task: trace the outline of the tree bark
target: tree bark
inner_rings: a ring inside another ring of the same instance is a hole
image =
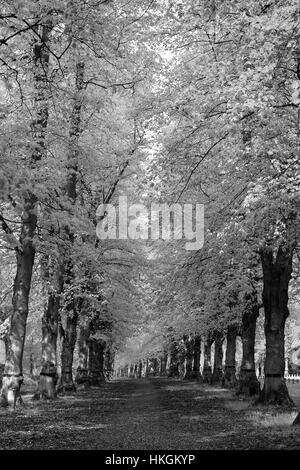
[[[71,250],[74,240],[74,235],[67,224],[64,229],[69,241],[69,245],[67,255],[62,261],[65,267],[65,284],[71,287],[67,304],[66,309],[67,318],[65,331],[63,335],[61,360],[62,368],[59,390],[63,392],[70,391],[75,391],[76,389],[73,379],[72,369],[73,363],[73,356],[76,340],[76,331],[78,315],[78,311],[72,290],[72,282],[74,277],[73,264],[71,257]],[[76,203],[77,191],[78,153],[78,143],[81,130],[81,119],[82,97],[84,86],[84,73],[85,65],[83,61],[76,62],[76,77],[75,75],[76,86],[72,110],[70,120],[69,143],[69,149],[67,161],[67,174],[66,193],[72,205]]]
[[[211,357],[211,349],[212,341],[210,337],[210,335],[206,340],[204,344],[204,362],[202,374],[203,382],[207,383],[211,383],[212,379]]]
[[[133,378],[134,376],[134,365],[132,364],[130,364],[128,375],[129,378]]]
[[[186,336],[188,335],[184,336],[184,340],[186,351],[186,366],[185,371],[184,380],[192,380],[196,378],[195,374],[193,370],[194,350],[195,344],[195,340],[192,335]]]
[[[167,361],[168,357],[167,352],[163,352],[163,354],[160,358],[160,376],[162,376],[162,377],[167,375]]]
[[[62,274],[59,270],[59,264],[56,262],[54,269],[54,273],[52,281],[52,289],[48,296],[47,304],[42,319],[42,364],[39,381],[38,391],[33,398],[38,399],[53,399],[57,397],[56,386],[58,378],[57,369],[57,347],[58,325],[60,302],[60,297],[63,287],[63,281]],[[47,266],[45,276],[47,281],[50,281],[49,266]]]
[[[222,364],[223,360],[223,351],[222,347],[223,339],[223,334],[224,333],[216,331],[214,335],[215,342],[214,359],[214,364],[212,378],[212,382],[222,382],[223,378],[223,368]]]
[[[300,424],[300,412],[298,412],[298,414],[292,424],[292,425],[296,425],[299,426]]]
[[[285,363],[284,331],[286,320],[289,314],[288,305],[288,289],[292,271],[292,266],[293,250],[285,250],[280,246],[275,257],[272,249],[265,247],[261,250],[261,258],[263,270],[263,302],[265,314],[266,357],[265,362],[265,372],[264,385],[259,397],[259,402],[266,404],[274,404],[292,406],[293,402],[289,395],[284,377]]]
[[[114,374],[114,355],[115,357],[114,351],[111,346],[107,346],[105,352],[105,362],[104,360],[105,366],[105,376],[107,380],[111,380],[113,378]]]
[[[53,293],[48,299],[48,304],[42,318],[42,366],[39,381],[39,398],[46,399],[54,399],[56,396],[56,387],[58,375],[57,374],[57,358],[56,354],[57,338],[58,329],[57,320],[59,308],[59,297]]]
[[[194,344],[193,363],[193,375],[196,380],[201,381],[202,379],[201,373],[200,370],[201,348],[201,337],[198,335],[196,335],[194,340]]]
[[[38,201],[36,195],[28,189],[25,194],[21,220],[19,244],[16,248],[17,269],[14,281],[12,302],[13,306],[8,343],[8,350],[3,377],[1,393],[1,400],[2,404],[15,408],[18,397],[21,398],[20,391],[23,380],[23,355],[28,313],[28,306],[35,252],[34,239],[37,223],[37,207]],[[41,39],[37,39],[33,47],[33,55],[34,71],[33,78],[35,119],[31,123],[32,135],[35,147],[31,156],[30,168],[35,169],[37,163],[45,154],[45,139],[48,120],[48,91],[47,78],[49,66],[49,34],[53,25],[49,20],[41,28],[40,35]]]
[[[2,380],[4,369],[4,364],[0,364],[0,386],[2,386]]]
[[[155,377],[159,376],[160,369],[159,365],[160,367],[160,363],[158,359],[159,358],[154,358],[154,376],[157,376]]]
[[[242,344],[242,360],[238,383],[238,389],[237,393],[249,396],[253,396],[259,393],[260,386],[256,376],[255,363],[255,343],[256,321],[259,315],[259,307],[257,301],[257,295],[255,291],[246,298],[246,300],[248,305],[242,318],[242,330],[241,334]]]
[[[121,377],[129,377],[129,366],[127,363],[121,370]]]
[[[227,339],[226,351],[225,362],[225,370],[222,385],[233,389],[237,385],[236,370],[236,358],[235,360],[236,352],[236,345],[237,329],[235,325],[229,325],[227,331],[226,339]]]
[[[146,359],[145,364],[145,371],[144,375],[146,379],[147,378],[149,377],[149,361],[150,360]]]
[[[104,357],[105,343],[103,340],[93,337],[89,339],[89,351],[88,372],[89,382],[91,386],[100,387],[105,383],[104,368]]]
[[[63,334],[61,357],[61,375],[58,388],[58,392],[61,393],[76,391],[76,387],[73,378],[73,358],[77,335],[76,329],[77,327],[78,312],[75,306],[75,302],[73,302],[73,314],[71,317],[70,308],[69,306],[69,311],[67,314],[66,325],[64,329]]]
[[[183,340],[182,339],[179,343],[178,348],[178,352],[179,368],[178,366],[179,371],[179,375],[180,379],[183,379],[185,374],[186,353],[186,348]]]
[[[172,338],[169,349],[170,359],[170,363],[168,376],[171,378],[178,378],[179,376],[179,359],[178,357],[179,353],[178,346],[177,342],[173,339]]]
[[[142,360],[139,360],[138,369],[138,378],[140,379],[142,378],[143,364]]]
[[[88,365],[89,339],[90,333],[90,322],[88,321],[80,325],[79,331],[78,344],[78,365],[76,374],[75,381],[77,385],[81,385],[85,388],[89,388]]]

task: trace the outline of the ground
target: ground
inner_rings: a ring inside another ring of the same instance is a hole
[[[149,380],[114,380],[100,388],[82,391],[60,398],[53,402],[31,402],[32,390],[28,390],[24,398],[24,407],[11,411],[0,409],[0,449],[83,449],[116,450],[126,449],[135,450],[163,450],[242,449],[300,449],[300,426],[294,427],[290,426],[297,412],[293,410],[280,411],[274,408],[265,409],[254,405],[250,400],[238,399],[233,392],[217,386],[207,386],[194,382],[190,383],[173,380],[153,378]],[[289,385],[291,394],[299,407],[300,385]]]

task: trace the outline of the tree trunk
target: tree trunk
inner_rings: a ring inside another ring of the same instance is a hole
[[[48,294],[48,301],[42,319],[42,364],[39,381],[38,391],[33,398],[38,399],[54,399],[56,396],[56,386],[58,378],[57,369],[57,347],[58,325],[60,302],[60,297],[63,287],[63,282],[62,273],[58,271],[59,266],[57,263],[55,270],[53,282],[53,291]],[[46,280],[50,280],[49,275],[47,271]]]
[[[39,382],[39,398],[46,399],[54,399],[56,396],[56,387],[58,375],[57,374],[57,358],[56,354],[57,338],[58,327],[57,323],[57,319],[59,308],[59,297],[54,294],[49,296],[48,303],[42,318],[42,365]]]
[[[295,419],[293,423],[291,424],[294,425],[298,425],[299,427],[300,423],[300,412],[298,412],[298,414]]]
[[[212,382],[222,382],[223,378],[223,369],[222,365],[223,359],[223,351],[222,347],[223,339],[223,333],[221,332],[216,332],[214,336],[215,340],[214,362],[214,365],[212,378]]]
[[[153,372],[154,376],[158,376],[159,374],[159,362],[157,358],[154,358],[153,361]]]
[[[207,383],[211,383],[212,379],[211,357],[211,349],[212,341],[210,337],[208,337],[205,342],[204,345],[204,362],[202,374],[203,382]]]
[[[265,354],[260,353],[258,358],[257,365],[257,374],[260,379],[264,376],[264,370],[265,358]]]
[[[121,377],[129,377],[129,366],[127,363],[121,370]]]
[[[23,355],[27,321],[29,296],[31,284],[32,273],[35,255],[35,250],[33,239],[35,235],[37,223],[37,207],[38,201],[36,195],[28,189],[25,194],[23,204],[23,211],[21,217],[20,236],[18,245],[15,249],[16,253],[17,269],[14,281],[12,302],[13,306],[8,343],[8,353],[6,359],[1,392],[1,403],[15,408],[18,396],[21,399],[20,390],[23,379]],[[31,156],[30,168],[35,169],[37,163],[45,154],[45,138],[48,121],[48,91],[47,78],[49,66],[49,50],[47,46],[52,25],[49,19],[47,23],[43,25],[39,35],[41,39],[37,38],[33,47],[33,55],[34,71],[33,78],[35,119],[31,122],[32,135],[35,147]]]
[[[257,296],[255,291],[247,298],[248,305],[242,319],[242,332],[241,336],[242,342],[242,360],[238,383],[238,394],[242,394],[248,396],[253,396],[259,393],[260,386],[256,376],[255,363],[255,343],[256,321],[259,315],[259,307],[257,303]]]
[[[88,365],[89,338],[90,334],[90,321],[80,325],[78,343],[78,365],[75,380],[76,384],[81,385],[85,388],[89,388]]]
[[[183,340],[179,341],[178,352],[179,368],[178,366],[179,371],[179,375],[180,379],[183,379],[185,374],[185,370],[186,354],[186,348]]]
[[[194,350],[195,344],[195,340],[192,335],[190,335],[184,337],[185,346],[186,350],[186,366],[185,371],[184,380],[192,380],[196,378],[195,374],[193,370]]]
[[[4,369],[4,364],[0,364],[0,386],[2,386],[2,380]]]
[[[64,229],[70,243],[65,258],[61,262],[66,266],[65,271],[66,275],[65,286],[68,285],[70,288],[69,298],[66,310],[67,314],[66,329],[63,336],[61,360],[62,364],[62,369],[59,390],[63,392],[77,390],[73,381],[72,367],[73,365],[73,356],[76,339],[76,329],[78,316],[76,302],[74,298],[74,292],[72,292],[72,284],[74,276],[73,268],[73,264],[70,253],[73,245],[74,235],[67,224]],[[67,161],[67,171],[66,194],[70,200],[71,204],[75,205],[77,194],[78,149],[78,143],[80,134],[82,99],[82,95],[84,88],[84,72],[85,66],[83,61],[76,62],[76,74],[75,78],[76,86],[70,120],[69,143],[69,149]]]
[[[73,313],[72,317],[70,311],[67,313],[66,326],[64,330],[63,335],[61,357],[61,375],[59,384],[58,388],[58,392],[61,393],[76,391],[76,388],[73,379],[73,358],[76,341],[77,336],[76,331],[78,315],[77,310],[75,307],[75,302],[72,302],[73,307]]]
[[[128,376],[129,378],[133,378],[134,376],[134,365],[132,364],[131,363],[128,371]]]
[[[171,340],[170,348],[169,349],[170,359],[170,363],[168,376],[171,378],[178,378],[179,376],[179,369],[178,346],[176,341],[175,340]]]
[[[7,352],[5,365],[2,382],[1,397],[2,404],[15,408],[17,400],[20,396],[20,389],[23,382],[23,356],[28,310],[28,304],[35,250],[32,241],[35,232],[36,222],[36,216],[30,213],[33,207],[29,206],[27,214],[27,220],[25,220],[25,215],[22,216],[22,231],[20,239],[22,242],[22,252],[17,252],[17,271],[14,283],[13,298],[13,311],[11,319],[10,332],[7,341]]]
[[[284,377],[285,363],[285,357],[284,332],[286,320],[289,314],[288,305],[288,289],[292,271],[292,262],[293,254],[292,250],[285,250],[280,246],[275,260],[273,250],[267,248],[261,249],[261,258],[263,270],[263,302],[265,314],[266,357],[265,362],[265,372],[264,385],[259,397],[259,402],[266,404],[286,405],[291,406],[293,402],[289,395]]]
[[[225,371],[222,384],[226,387],[233,388],[237,385],[236,372],[236,361],[235,357],[236,353],[236,345],[237,329],[235,325],[229,325],[227,331],[227,337],[226,335],[227,341],[226,349],[225,366]]]
[[[107,380],[111,380],[113,378],[114,374],[114,352],[111,346],[110,347],[106,347],[105,356],[105,376]]]
[[[91,386],[100,387],[105,383],[104,368],[104,357],[105,343],[103,340],[96,338],[90,338],[89,343],[89,359],[88,370],[89,382]]]
[[[160,376],[162,376],[162,377],[167,375],[167,358],[168,360],[167,352],[163,352],[163,354],[160,358]]]
[[[196,380],[201,381],[202,379],[201,373],[200,370],[201,348],[201,337],[198,335],[196,335],[194,341],[193,363],[193,375]]]
[[[148,378],[149,376],[149,361],[150,360],[146,359],[145,364],[145,378]]]
[[[142,360],[139,360],[138,371],[138,378],[140,379],[142,378],[143,364]]]

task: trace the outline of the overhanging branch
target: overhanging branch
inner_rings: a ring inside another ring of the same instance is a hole
[[[22,250],[19,242],[15,236],[13,231],[7,223],[7,222],[4,216],[0,213],[0,221],[2,229],[9,239],[9,241],[13,246],[13,247],[17,252],[21,252]]]

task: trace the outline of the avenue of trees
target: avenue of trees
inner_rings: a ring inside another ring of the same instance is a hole
[[[59,393],[76,390],[76,385],[99,386],[114,374],[135,377],[160,374],[222,384],[265,404],[292,405],[285,381],[285,328],[290,305],[299,299],[300,160],[299,155],[300,119],[300,30],[298,1],[141,0],[84,0],[4,1],[0,11],[0,260],[0,336],[5,342],[6,356],[1,393],[2,404],[14,407],[21,396],[24,356],[29,340],[38,343],[39,380],[35,398],[52,399]],[[205,204],[204,245],[200,250],[186,251],[185,240],[99,240],[96,235],[98,204],[117,203],[119,195],[127,195],[130,202],[172,204]],[[265,346],[264,383],[261,391],[255,370],[256,323],[263,317]],[[240,372],[236,374],[236,339],[241,338],[242,356]],[[225,369],[223,365],[223,343],[226,338]],[[211,368],[212,344],[215,361]]]

